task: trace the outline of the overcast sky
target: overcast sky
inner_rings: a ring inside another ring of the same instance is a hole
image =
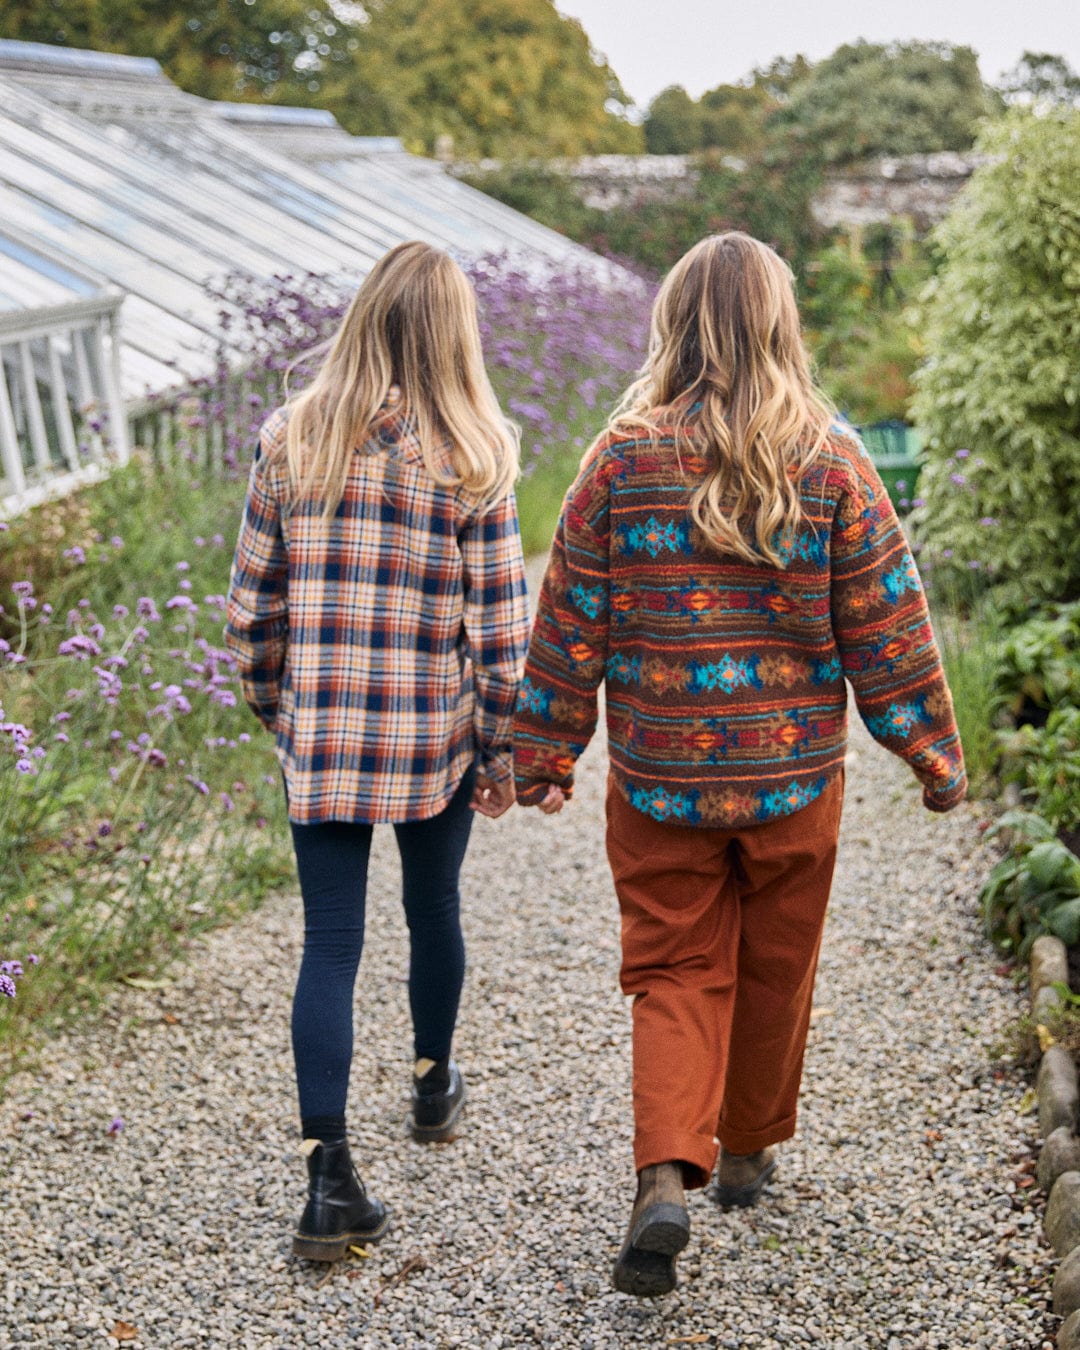
[[[1062,54],[1080,71],[1080,0],[884,0],[699,0],[555,0],[560,11],[581,21],[596,50],[605,55],[633,100],[643,109],[661,88],[681,83],[694,98],[717,84],[733,82],[776,57],[801,53],[813,60],[822,59],[845,41],[935,40],[971,46],[978,52],[983,78],[992,82],[1017,62],[1024,49]]]

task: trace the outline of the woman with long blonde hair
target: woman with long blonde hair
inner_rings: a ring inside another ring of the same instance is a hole
[[[352,1243],[378,1240],[390,1221],[384,1204],[367,1195],[350,1161],[345,1112],[352,1051],[353,995],[363,942],[367,864],[374,824],[393,824],[402,861],[404,903],[410,934],[409,996],[414,1028],[411,1134],[424,1143],[453,1137],[465,1099],[465,1083],[450,1053],[464,971],[458,880],[474,813],[500,816],[514,800],[509,734],[528,628],[522,554],[512,485],[518,472],[518,436],[499,408],[484,371],[474,294],[466,276],[447,253],[414,241],[385,254],[361,285],[311,385],[267,420],[251,475],[230,586],[226,641],[238,664],[246,700],[275,739],[284,777],[305,915],[305,940],[291,1019],[302,1133],[309,1177],[308,1200],[292,1243],[295,1255],[333,1261]]]
[[[776,1166],[773,1145],[793,1135],[817,958],[835,860],[843,784],[848,679],[870,733],[914,768],[928,809],[949,811],[967,791],[961,746],[915,563],[882,483],[857,437],[837,423],[810,376],[789,269],[770,247],[736,231],[704,239],[673,267],[656,297],[646,366],[587,455],[564,503],[530,645],[513,737],[518,801],[556,812],[572,793],[573,767],[596,727],[598,685],[604,681],[610,758],[606,842],[622,919],[622,989],[632,997],[634,1144],[638,1189],[613,1277],[617,1290],[652,1297],[675,1288],[675,1260],[691,1232],[684,1189],[704,1186],[717,1167],[713,1196],[722,1205],[753,1205]]]

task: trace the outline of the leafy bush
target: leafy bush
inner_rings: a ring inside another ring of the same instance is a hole
[[[79,507],[44,515],[77,528],[43,546],[36,511],[13,522],[0,535],[0,577],[5,577],[0,652],[4,668],[0,720],[0,868],[5,878],[3,948],[42,956],[41,964],[0,1016],[0,1049],[8,1055],[26,1043],[28,1027],[61,1016],[116,976],[151,973],[178,950],[189,935],[248,904],[289,875],[282,795],[273,746],[244,707],[231,657],[221,648],[222,610],[243,488],[239,478],[205,484],[178,469],[167,475],[138,460],[80,496]]]
[[[1011,852],[992,869],[981,896],[986,933],[997,946],[1015,954],[1019,960],[1026,959],[1037,936],[1050,932],[1070,946],[1080,943],[1080,860],[1055,837],[1054,828],[1048,821],[1027,811],[1008,811],[987,834],[988,838],[1005,829],[1013,833]]]
[[[935,235],[945,261],[925,295],[925,361],[917,372],[913,416],[927,443],[920,489],[926,504],[917,524],[937,559],[952,557],[955,566],[981,559],[1003,602],[1022,615],[1032,601],[1080,599],[1080,365],[1075,358],[1080,342],[1080,111],[1057,111],[1041,116],[1015,109],[984,131],[977,148],[988,157]]]
[[[1066,704],[1080,707],[1080,601],[1069,604],[1048,606],[1025,622],[1011,628],[1003,642],[995,683],[998,700],[1014,718],[1037,723],[1044,721],[1050,709]]]
[[[1052,710],[1042,727],[1027,724],[1010,733],[1003,734],[1000,739],[1009,778],[1020,783],[1026,794],[1033,800],[1041,814],[1058,830],[1076,831],[1080,826],[1080,707],[1066,705]]]

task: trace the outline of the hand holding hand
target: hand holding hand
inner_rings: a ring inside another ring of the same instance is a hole
[[[470,805],[472,809],[489,818],[497,818],[506,812],[515,800],[515,791],[513,781],[509,779],[497,782],[479,773],[476,778]]]
[[[556,814],[561,810],[566,799],[564,792],[560,787],[554,784],[549,784],[545,797],[538,805],[539,809],[545,814]]]

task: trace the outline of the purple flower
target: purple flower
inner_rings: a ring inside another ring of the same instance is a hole
[[[136,611],[138,616],[151,623],[161,622],[161,617],[152,598],[148,597],[140,597],[137,603]]]
[[[66,711],[60,711],[55,714],[52,720],[57,723],[65,722],[71,719],[71,714]]]
[[[81,634],[77,634],[59,644],[58,654],[62,656],[72,656],[80,660],[85,660],[92,656],[100,656],[102,652],[100,647],[91,637]]]
[[[219,793],[219,797],[226,812],[231,812],[235,810],[235,804],[230,795],[223,791]]]
[[[63,551],[63,557],[72,561],[77,565],[85,564],[86,558],[84,550],[79,546],[75,545]]]
[[[956,472],[950,473],[950,478],[954,485],[960,487],[964,486],[967,481],[966,477],[962,474]]]
[[[36,954],[32,953],[27,956],[28,963],[32,965],[36,965],[40,962],[40,957]]]
[[[124,545],[124,541],[122,537],[118,535],[111,536],[110,542],[112,547],[117,550],[121,549]]]
[[[220,533],[216,533],[212,537],[211,543],[216,547],[222,547],[225,543],[224,537]]]
[[[19,773],[24,774],[30,774],[33,770],[33,766],[31,761],[22,757],[16,763],[16,768]]]
[[[184,572],[190,570],[190,563],[186,561],[178,561],[175,566],[177,571]]]
[[[979,520],[979,524],[985,527],[994,527],[999,524],[998,520],[990,516],[985,516]]]
[[[127,618],[129,615],[129,611],[126,605],[120,604],[116,604],[113,608],[113,613],[114,617],[121,620]]]
[[[0,996],[11,998],[15,997],[17,992],[15,984],[11,978],[5,974],[0,973]]]
[[[65,744],[69,743],[69,738],[64,732],[59,732],[54,735],[54,741],[58,743]]]
[[[108,1127],[107,1134],[114,1137],[120,1134],[125,1129],[125,1121],[121,1116],[115,1116]]]
[[[113,831],[113,827],[110,821],[104,820],[99,824],[97,833],[99,837],[104,838],[110,836]]]
[[[196,778],[190,774],[186,774],[185,779],[200,795],[209,796],[209,789],[206,783]]]
[[[32,596],[33,590],[33,583],[27,579],[13,583],[11,588],[13,592],[20,600],[24,600]]]
[[[167,601],[165,606],[167,610],[182,609],[190,613],[194,613],[198,611],[198,607],[187,594],[180,594],[172,597]]]
[[[959,449],[955,454],[955,458],[958,460],[963,460],[969,457],[971,453],[969,449]]]

